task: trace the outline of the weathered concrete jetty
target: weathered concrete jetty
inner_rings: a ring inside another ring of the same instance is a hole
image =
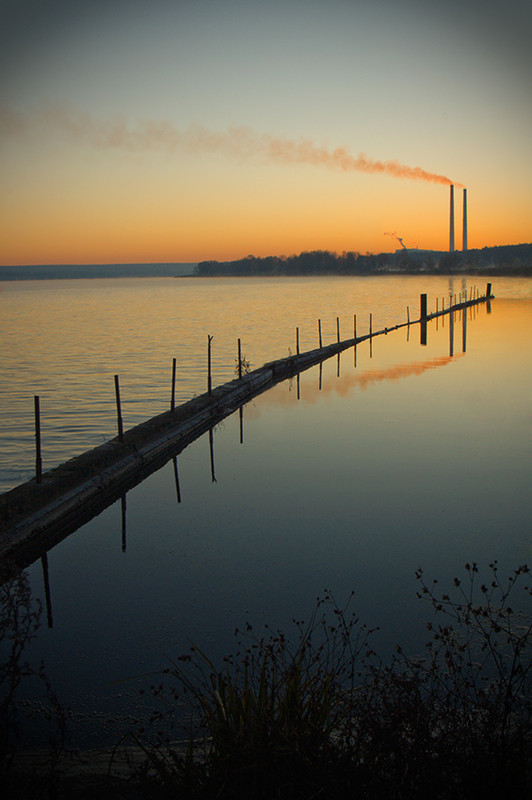
[[[492,299],[489,283],[486,295],[454,304],[428,316],[422,298],[420,318],[368,333],[274,361],[211,390],[175,408],[162,413],[134,427],[113,439],[42,474],[39,481],[33,479],[0,496],[0,558],[6,562],[13,561],[18,567],[30,563],[83,524],[120,498],[128,491],[181,452],[193,441],[267,389],[373,337],[387,334],[400,328],[426,322],[432,319]]]

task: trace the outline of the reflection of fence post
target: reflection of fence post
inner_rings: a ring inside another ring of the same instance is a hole
[[[41,445],[40,418],[40,401],[39,396],[34,396],[35,431],[36,451],[36,481],[39,485],[42,481],[42,468]]]
[[[211,479],[213,483],[216,482],[215,472],[214,455],[214,447],[213,430],[211,427],[209,430],[209,448],[210,452],[211,474]]]
[[[114,377],[117,414],[118,432],[119,440],[123,442],[123,423],[121,411],[121,406],[119,384],[119,376],[115,375]]]
[[[126,526],[127,522],[127,514],[126,493],[121,498],[121,527],[122,539],[121,546],[122,552],[126,552],[126,534],[127,530]]]
[[[208,335],[208,394],[210,395],[212,392],[212,386],[211,365],[211,344],[213,336]]]
[[[46,606],[47,618],[47,624],[49,629],[53,629],[53,620],[51,596],[48,565],[47,552],[45,552],[41,559]]]
[[[175,482],[177,497],[177,502],[181,504],[181,495],[180,488],[178,470],[177,459],[174,455],[173,461],[174,473]]]
[[[175,408],[175,392],[176,370],[176,358],[173,358],[172,369],[172,376],[171,399],[171,411],[173,412]]]

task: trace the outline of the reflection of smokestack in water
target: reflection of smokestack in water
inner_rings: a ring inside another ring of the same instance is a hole
[[[450,217],[449,240],[449,251],[452,252],[455,250],[454,235],[454,185],[450,184]]]
[[[462,248],[465,252],[468,248],[467,220],[467,189],[463,188],[463,246]]]

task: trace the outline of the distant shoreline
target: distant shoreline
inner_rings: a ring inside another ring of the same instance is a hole
[[[0,265],[0,281],[12,281],[78,279],[185,277],[297,277],[323,276],[328,277],[394,275],[468,275],[502,277],[507,276],[532,277],[532,244],[518,244],[450,252],[401,248],[392,253],[366,254],[347,252],[340,254],[327,251],[305,251],[296,255],[259,257],[250,255],[238,260],[227,261],[118,263],[108,264],[86,264]]]
[[[106,264],[23,265],[17,266],[10,265],[8,266],[0,265],[0,281],[49,280],[118,278],[171,277],[188,277],[193,276],[197,267],[197,262],[178,262],[156,263],[148,263]]]

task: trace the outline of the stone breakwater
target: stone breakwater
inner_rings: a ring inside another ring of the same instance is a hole
[[[368,338],[363,336],[272,362],[186,402],[172,411],[168,410],[124,432],[122,440],[117,437],[66,462],[43,474],[40,483],[33,479],[0,496],[0,556],[3,560],[29,563],[88,520],[121,497],[130,489],[181,452],[185,447],[249,401],[275,384],[293,376]]]
[[[108,442],[72,459],[43,474],[40,481],[31,480],[0,496],[0,559],[9,569],[23,567],[31,563],[61,540],[114,502],[181,451],[193,441],[268,388],[368,339],[389,333],[403,327],[421,323],[421,343],[426,343],[426,323],[437,317],[451,313],[492,300],[491,284],[487,283],[486,295],[453,304],[427,315],[426,294],[420,297],[421,314],[419,319],[403,323],[376,331],[367,334],[267,363],[259,368],[134,427]],[[453,326],[451,325],[451,356]]]

